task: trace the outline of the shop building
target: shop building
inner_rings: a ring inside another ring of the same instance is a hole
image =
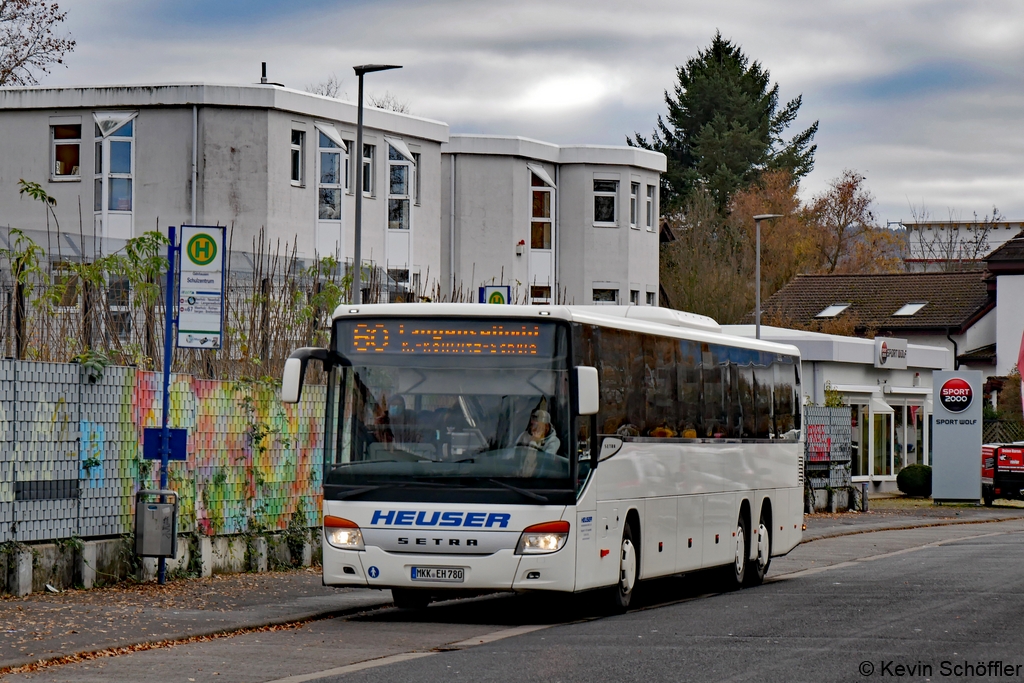
[[[952,356],[946,348],[912,343],[895,337],[860,338],[765,326],[761,326],[761,339],[794,345],[801,350],[801,385],[805,403],[824,405],[827,391],[836,392],[852,410],[852,429],[851,476],[854,483],[871,482],[876,490],[894,490],[896,476],[903,467],[912,464],[930,464],[932,407],[932,371],[952,369]],[[724,332],[752,337],[756,334],[753,325],[725,325]]]

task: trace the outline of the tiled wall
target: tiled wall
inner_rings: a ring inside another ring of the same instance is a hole
[[[131,531],[135,494],[140,488],[158,488],[158,465],[142,460],[143,427],[158,427],[162,415],[161,374],[120,367],[107,367],[99,381],[91,384],[77,365],[0,360],[0,540],[40,541],[77,535],[84,538],[122,534]],[[299,405],[281,405],[275,388],[268,385],[198,379],[185,375],[173,375],[171,384],[169,425],[188,429],[188,458],[170,466],[169,487],[178,491],[181,499],[180,532],[199,530],[206,534],[235,533],[255,526],[271,530],[284,528],[298,508],[313,526],[319,515],[325,387],[308,386]],[[261,444],[252,443],[258,434],[264,434]]]

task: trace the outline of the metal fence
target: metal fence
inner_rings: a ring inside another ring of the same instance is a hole
[[[840,407],[804,406],[804,416],[806,433],[805,448],[805,478],[812,489],[841,488],[850,486],[852,422],[851,407]]]
[[[124,534],[131,531],[135,491],[156,486],[158,475],[156,464],[142,459],[143,428],[158,426],[162,412],[161,374],[124,367],[107,367],[95,382],[81,365],[4,360],[0,361],[0,543],[13,540],[31,542],[78,536],[84,538]],[[181,494],[180,530],[211,534],[285,528],[298,511],[315,524],[321,493],[324,386],[306,386],[301,404],[281,405],[276,389],[268,384],[200,379],[180,374],[171,376],[170,426],[188,429],[188,458],[170,465],[170,485]]]

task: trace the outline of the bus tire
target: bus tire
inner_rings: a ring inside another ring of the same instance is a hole
[[[634,533],[630,521],[624,524],[622,540],[620,544],[618,581],[614,587],[610,589],[610,607],[613,613],[623,613],[629,608],[638,578],[639,564],[637,554],[638,550],[634,544]]]
[[[423,591],[411,589],[391,588],[392,596],[395,607],[402,609],[408,609],[421,610],[426,608],[430,602],[430,595]]]
[[[729,569],[731,575],[731,579],[728,583],[730,588],[742,588],[745,582],[748,564],[748,524],[745,518],[741,511],[738,519],[734,537],[734,559]]]
[[[756,586],[762,584],[771,562],[771,542],[770,521],[766,519],[766,515],[762,512],[757,530],[750,540],[755,544],[756,555],[753,560],[748,560],[745,570],[744,585],[749,586]]]

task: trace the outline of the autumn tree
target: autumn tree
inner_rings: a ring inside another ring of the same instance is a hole
[[[812,170],[816,148],[812,143],[818,127],[816,122],[786,142],[782,134],[795,122],[802,100],[799,96],[780,107],[778,84],[772,84],[769,71],[756,61],[751,62],[738,46],[716,33],[710,45],[677,69],[677,83],[663,95],[668,111],[664,118],[659,114],[656,129],[650,139],[636,133],[627,140],[628,144],[662,152],[668,158],[668,168],[662,179],[661,200],[663,209],[680,208],[697,187],[704,188],[713,198],[719,211],[725,210],[734,192],[754,181],[766,170],[782,169],[798,180]]]
[[[0,86],[18,86],[39,84],[37,74],[49,74],[53,64],[63,64],[64,56],[74,50],[76,42],[68,35],[58,33],[61,25],[68,13],[60,11],[57,3],[44,0],[0,0]]]
[[[808,224],[815,234],[820,264],[816,271],[822,273],[856,273],[895,272],[901,269],[905,244],[904,235],[878,226],[872,207],[875,198],[865,185],[865,177],[852,170],[845,170],[839,177],[832,180],[825,191],[815,196],[806,211]]]

